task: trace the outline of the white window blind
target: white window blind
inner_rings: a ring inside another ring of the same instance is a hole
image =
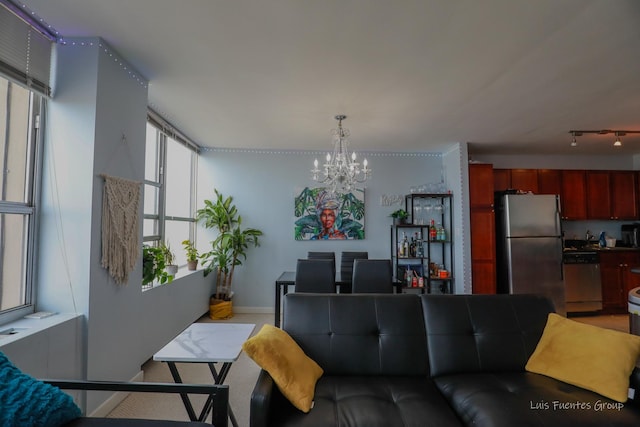
[[[10,6],[0,2],[0,74],[46,96],[50,96],[50,79],[52,39],[28,23],[14,12]]]

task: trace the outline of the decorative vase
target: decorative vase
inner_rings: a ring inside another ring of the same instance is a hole
[[[178,271],[178,266],[176,265],[166,265],[165,269],[168,275],[175,277]]]

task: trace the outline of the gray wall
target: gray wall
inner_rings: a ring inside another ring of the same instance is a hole
[[[147,87],[129,74],[130,70],[113,50],[99,39],[78,39],[56,47],[56,78],[53,98],[49,104],[49,125],[47,129],[39,249],[37,270],[38,310],[79,313],[86,319],[81,329],[83,346],[78,350],[71,347],[67,350],[81,361],[83,376],[90,379],[129,380],[139,373],[142,364],[175,335],[208,310],[208,300],[212,286],[211,277],[205,279],[200,271],[180,279],[170,285],[145,292],[141,291],[141,255],[126,285],[118,286],[101,265],[102,173],[137,181],[143,181],[147,103]],[[87,399],[87,408],[90,413],[101,403],[104,397],[93,394]],[[140,221],[138,232],[141,243],[143,225]],[[143,206],[141,201],[137,214],[142,218]],[[49,363],[64,364],[64,359],[59,358]],[[37,371],[37,364],[24,369]]]
[[[272,312],[274,304],[274,282],[283,270],[295,271],[296,259],[305,257],[309,250],[335,251],[339,262],[340,251],[368,250],[370,258],[390,258],[390,213],[405,205],[381,206],[382,195],[403,195],[409,193],[410,186],[423,183],[438,182],[444,177],[454,195],[454,212],[456,216],[456,245],[465,238],[460,209],[462,185],[460,167],[466,168],[466,150],[461,155],[461,148],[456,143],[449,153],[358,153],[359,159],[366,155],[373,172],[365,191],[365,239],[360,241],[294,241],[294,194],[306,186],[316,187],[309,174],[315,157],[322,158],[325,153],[294,151],[226,150],[206,150],[199,159],[199,206],[204,198],[213,198],[214,187],[227,196],[232,196],[243,218],[243,226],[260,228],[264,232],[261,247],[249,249],[247,261],[234,272],[234,306],[239,310],[258,312]],[[456,288],[459,292],[464,288],[463,259],[465,245],[461,243],[457,249],[456,276],[461,278]],[[211,231],[199,228],[198,247],[203,250],[214,235]]]

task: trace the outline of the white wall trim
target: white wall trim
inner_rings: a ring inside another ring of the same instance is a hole
[[[116,408],[130,393],[126,392],[116,392],[107,399],[93,411],[90,415],[90,417],[97,417],[104,418]],[[139,371],[134,377],[130,379],[130,382],[144,382],[144,371]]]

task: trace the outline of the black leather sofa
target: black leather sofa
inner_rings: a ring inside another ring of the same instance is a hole
[[[640,396],[622,405],[589,391],[540,375],[526,372],[524,367],[541,336],[549,313],[553,311],[552,303],[543,297],[528,295],[393,295],[294,294],[285,295],[283,328],[325,372],[316,385],[313,408],[307,415],[296,409],[283,397],[267,372],[261,372],[251,397],[250,427],[282,426],[319,427],[470,426],[504,427],[523,426],[640,426]],[[636,368],[630,381],[640,395],[640,371]],[[588,408],[573,403],[590,404]]]

